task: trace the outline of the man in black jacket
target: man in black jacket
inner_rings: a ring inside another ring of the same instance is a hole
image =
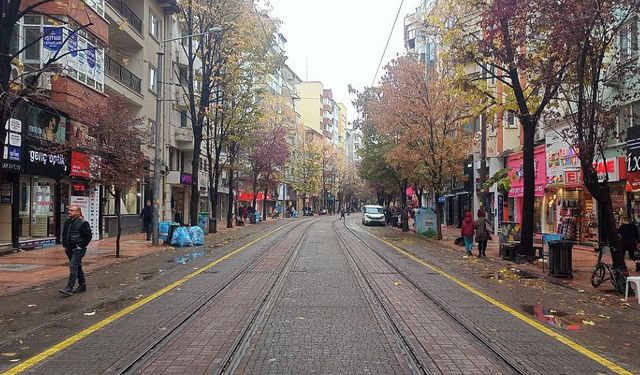
[[[67,285],[64,289],[60,289],[59,292],[70,297],[73,293],[81,293],[86,291],[86,282],[84,273],[82,269],[81,262],[86,252],[86,248],[92,238],[92,234],[90,226],[82,217],[82,213],[79,207],[71,205],[68,209],[69,218],[64,224],[62,239],[66,254],[69,260],[70,272]],[[78,288],[74,290],[73,287],[78,280]]]
[[[146,240],[149,241],[151,240],[151,236],[153,231],[153,227],[152,223],[153,219],[153,208],[151,200],[147,200],[146,205],[143,209],[140,215],[143,223],[143,228],[146,234]]]

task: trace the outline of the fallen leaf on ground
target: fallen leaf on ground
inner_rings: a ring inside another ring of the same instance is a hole
[[[96,314],[96,311],[92,311],[90,312],[85,312],[84,315],[87,316],[92,316]]]
[[[586,320],[582,320],[582,322],[585,326],[586,325],[594,326],[596,324],[592,321]]]
[[[585,312],[583,310],[579,310],[581,311],[576,312],[576,315],[583,316],[581,315],[585,315]]]
[[[14,359],[11,359],[8,361],[12,362],[16,362],[21,360],[18,358]]]
[[[604,315],[605,314],[601,314],[597,316],[604,319],[610,319],[610,316]]]
[[[29,304],[28,307],[37,307],[37,305],[35,304]]]
[[[396,286],[398,286],[402,285],[402,283],[398,281],[394,282],[395,287]]]
[[[586,291],[583,289],[579,289],[578,291],[579,293],[583,293]]]
[[[2,356],[7,357],[13,357],[17,355],[17,353],[13,352],[6,352],[2,353]]]

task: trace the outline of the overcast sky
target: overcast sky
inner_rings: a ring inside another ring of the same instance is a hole
[[[347,85],[352,84],[357,90],[361,90],[366,86],[371,86],[374,76],[397,12],[402,0],[325,0],[321,1],[299,0],[271,0],[273,11],[272,15],[283,21],[281,31],[287,40],[286,49],[287,63],[302,80],[322,81],[324,87],[332,89],[335,101],[344,102],[348,107],[349,122],[356,118],[351,102],[353,95],[349,97]],[[412,12],[419,4],[419,0],[405,0],[403,4],[380,69],[375,79],[376,83],[382,73],[384,65],[398,54],[404,52],[403,41],[403,32],[404,16]]]

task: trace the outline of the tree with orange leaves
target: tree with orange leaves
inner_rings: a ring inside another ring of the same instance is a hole
[[[471,118],[470,110],[461,103],[469,103],[469,98],[463,93],[457,90],[447,77],[451,75],[446,66],[429,67],[411,57],[407,56],[394,60],[387,66],[385,75],[382,80],[379,98],[373,103],[372,118],[377,130],[393,139],[395,144],[386,155],[387,161],[404,171],[403,176],[409,176],[428,188],[436,211],[438,239],[442,238],[440,226],[440,208],[437,200],[442,194],[445,182],[450,178],[462,178],[462,168],[472,137],[465,127]]]

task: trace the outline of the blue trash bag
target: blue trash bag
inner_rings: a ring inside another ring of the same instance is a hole
[[[188,232],[186,228],[184,227],[180,227],[176,228],[173,234],[171,242],[171,245],[179,247],[187,247],[192,246],[192,242]]]
[[[200,246],[204,244],[204,233],[201,227],[197,226],[191,226],[193,227],[189,227],[188,231],[193,245],[196,246]]]

